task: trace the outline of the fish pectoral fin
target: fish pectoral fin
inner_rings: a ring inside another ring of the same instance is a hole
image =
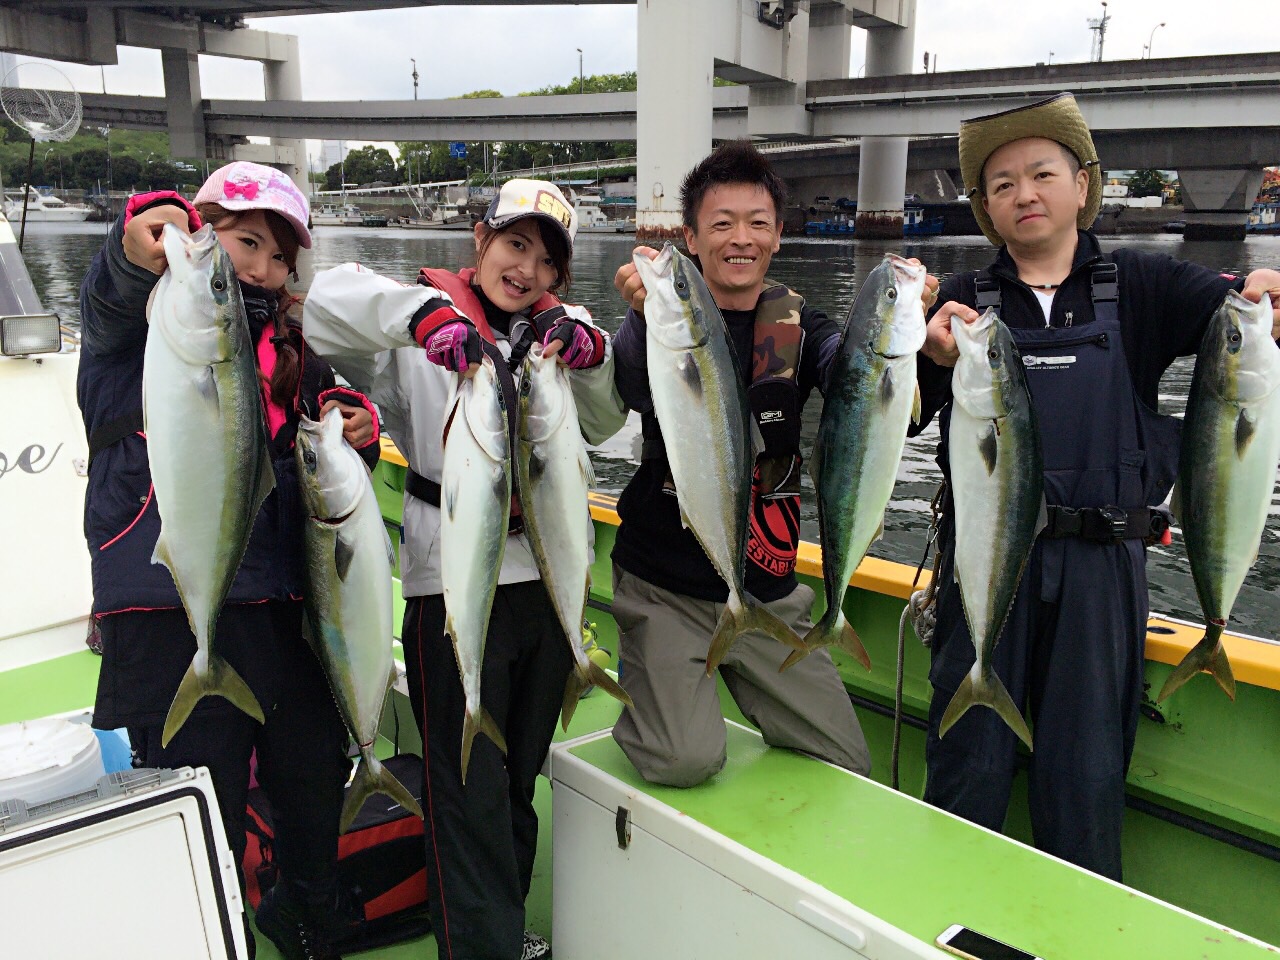
[[[922,400],[918,382],[915,385],[911,417],[912,423],[918,426],[921,422],[922,414]]]
[[[1170,500],[1170,509],[1176,522],[1181,525],[1183,521],[1182,514],[1182,509],[1181,484],[1176,484],[1173,489]]]
[[[878,397],[882,406],[888,406],[894,396],[896,387],[893,376],[893,368],[886,366],[880,380],[878,392]]]
[[[1256,432],[1256,424],[1248,408],[1244,407],[1240,411],[1236,421],[1235,438],[1235,451],[1238,458],[1242,458]]]
[[[876,542],[882,539],[884,534],[884,530],[885,522],[883,514],[872,538],[872,542]]]
[[[441,492],[441,508],[449,519],[453,519],[455,510],[458,502],[459,484],[458,476],[449,476],[444,478],[444,482]]]
[[[214,365],[208,365],[200,370],[194,377],[194,383],[200,395],[215,406],[219,405],[219,392]]]
[[[980,455],[989,475],[994,473],[998,458],[998,430],[996,425],[993,421],[987,428],[985,433],[980,437],[978,446]]]
[[[1047,503],[1042,495],[1040,502],[1040,506],[1033,535],[1033,539],[1037,536],[1048,526]]]
[[[355,555],[355,543],[347,539],[340,531],[335,538],[334,555],[335,570],[340,581],[345,581],[350,569],[352,561]]]

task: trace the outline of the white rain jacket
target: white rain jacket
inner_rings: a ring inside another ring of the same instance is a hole
[[[379,406],[386,430],[415,472],[438,483],[441,479],[443,422],[454,374],[429,361],[410,334],[410,319],[421,306],[434,299],[452,300],[442,290],[420,284],[404,285],[350,262],[316,274],[304,304],[304,335],[310,347]],[[406,493],[403,506],[404,541],[399,554],[403,596],[407,597],[442,594],[439,533],[441,525],[439,508]],[[568,371],[583,436],[590,443],[601,443],[617,432],[626,421],[625,409],[613,386],[613,343],[605,336],[605,361],[593,368]],[[539,573],[525,534],[508,537],[499,584],[538,580]],[[565,304],[565,310],[576,320],[592,323],[586,308]],[[493,331],[503,356],[509,355],[511,342],[497,330]],[[517,338],[527,318],[514,315],[510,333]]]

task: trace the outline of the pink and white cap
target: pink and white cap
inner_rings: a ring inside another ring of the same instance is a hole
[[[308,226],[310,215],[308,200],[288,176],[274,168],[248,161],[236,161],[215,170],[201,187],[194,200],[195,205],[208,202],[216,203],[229,211],[262,210],[276,212],[286,219],[294,228],[300,246],[309,249],[312,245]]]

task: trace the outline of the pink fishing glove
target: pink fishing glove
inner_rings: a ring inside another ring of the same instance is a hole
[[[458,372],[466,371],[470,363],[480,363],[482,355],[480,337],[474,325],[464,319],[443,324],[433,331],[424,339],[423,346],[430,361],[451,371]]]

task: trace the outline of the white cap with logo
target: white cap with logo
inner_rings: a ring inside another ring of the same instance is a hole
[[[578,215],[555,185],[547,181],[519,178],[506,181],[498,195],[491,203],[483,219],[484,223],[493,229],[500,229],[519,219],[532,216],[538,216],[552,222],[562,231],[571,252],[578,227]]]

